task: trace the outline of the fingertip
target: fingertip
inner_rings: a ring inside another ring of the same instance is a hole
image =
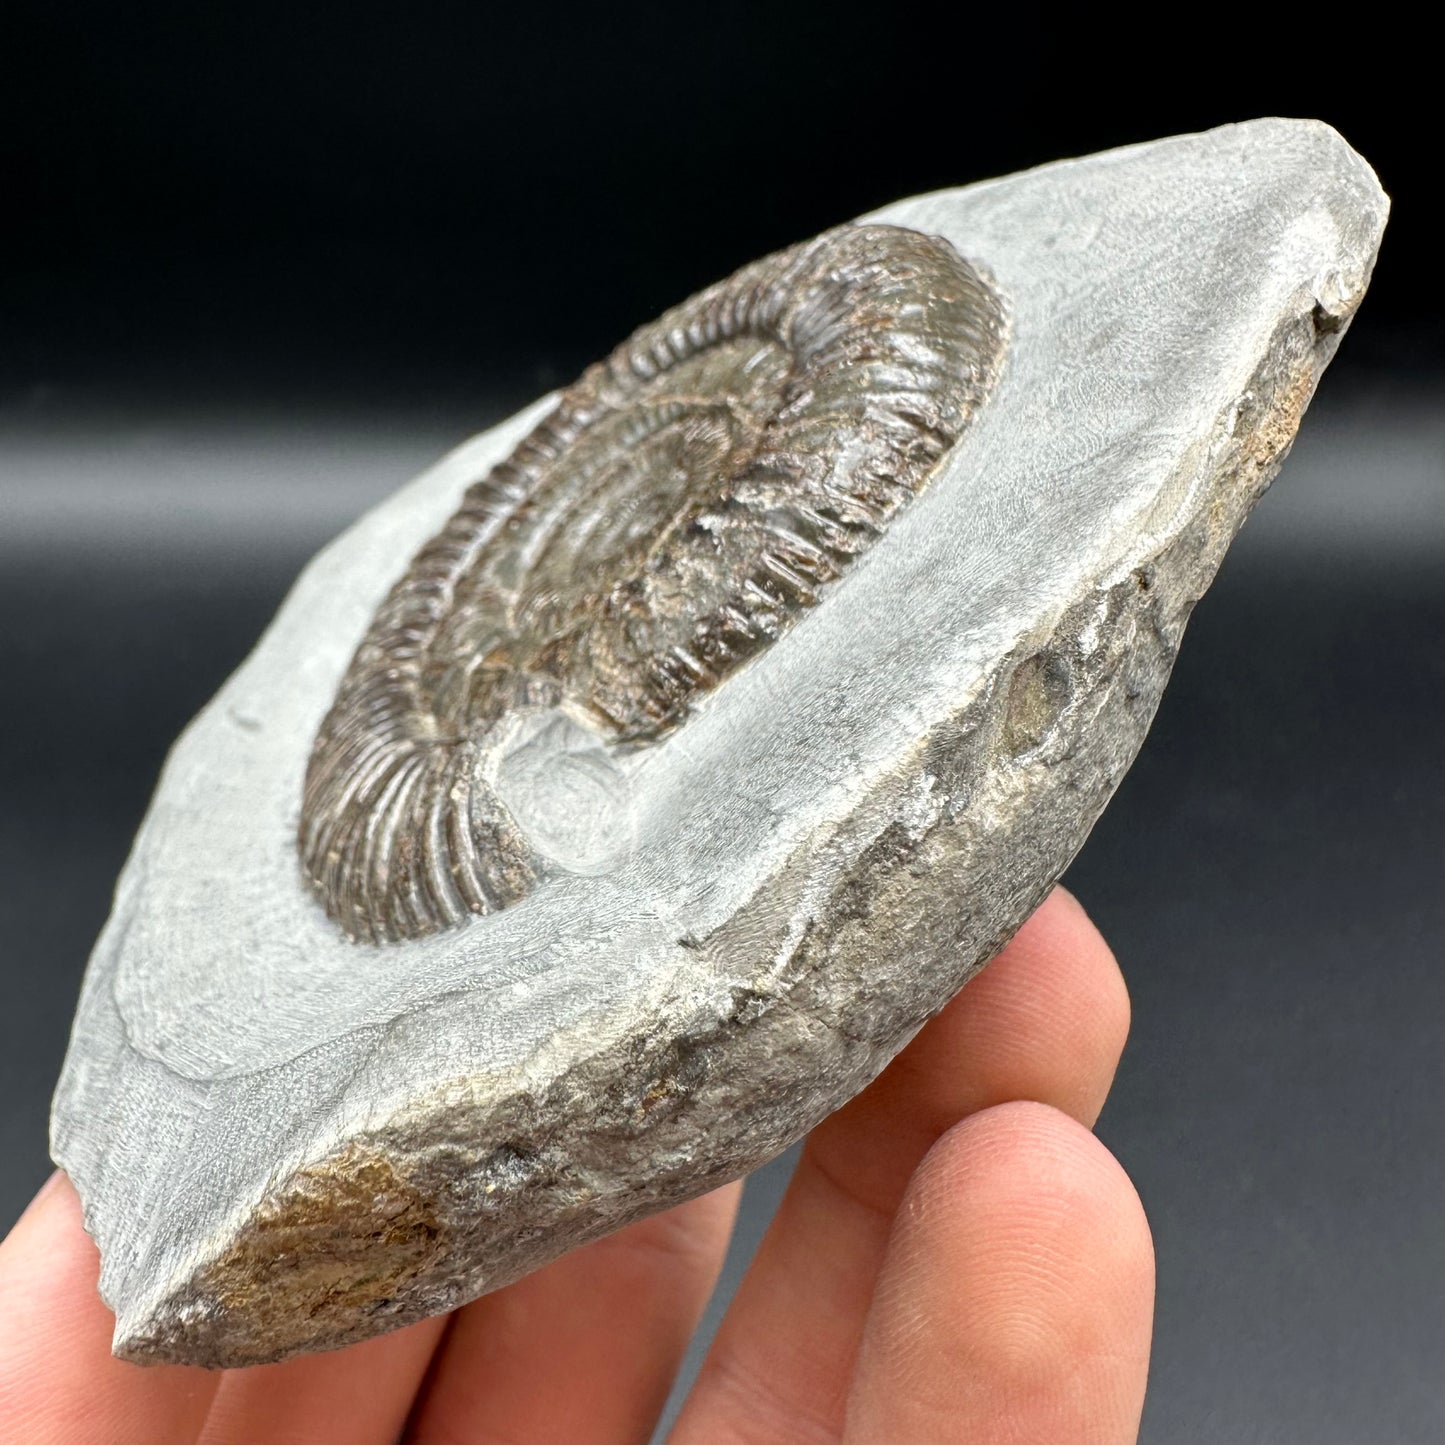
[[[1138,1192],[1119,1162],[1094,1134],[1060,1109],[1040,1103],[1017,1100],[991,1108],[960,1122],[937,1141],[911,1180],[900,1218],[903,1228],[922,1231],[911,1247],[936,1265],[963,1256],[972,1270],[979,1262],[970,1255],[985,1255],[1002,1298],[1037,1303],[1036,1291],[1012,1286],[1040,1281],[1041,1270],[1062,1280],[1086,1264],[1122,1281],[1153,1277],[1152,1237]]]
[[[45,1181],[0,1247],[0,1311],[13,1320],[23,1310],[41,1329],[65,1327],[71,1334],[81,1330],[92,1336],[104,1331],[107,1342],[113,1320],[96,1291],[100,1257],[84,1229],[80,1200],[67,1176],[58,1169]]]
[[[62,1170],[56,1168],[49,1175],[26,1206],[7,1235],[0,1239],[0,1251],[4,1251],[16,1239],[22,1237],[32,1227],[37,1216],[65,1206],[65,1199],[73,1201],[72,1207],[78,1211],[79,1203],[72,1184]]]
[[[110,1350],[115,1319],[98,1294],[99,1254],[83,1226],[81,1203],[68,1178],[58,1171],[47,1181],[0,1247],[0,1439],[26,1440],[27,1445],[53,1445],[83,1439],[108,1440],[117,1445],[190,1445],[205,1418],[218,1378],[202,1370],[179,1366],[139,1367],[114,1359]]]
[[[1131,1013],[1127,989],[1112,951],[1072,895],[1057,887],[999,955],[933,1019],[870,1087],[816,1129],[807,1147],[836,1177],[848,1179],[850,1190],[875,1208],[892,1214],[915,1167],[939,1136],[966,1116],[1018,1099],[1047,1103],[1091,1127],[1107,1098],[1128,1034]]]
[[[1000,954],[1002,960],[1018,954],[1071,961],[1080,977],[1085,980],[1096,997],[1096,1013],[1101,1023],[1109,1027],[1121,1050],[1131,1022],[1131,1000],[1117,957],[1079,899],[1062,884],[1058,884]]]
[[[992,1087],[978,1107],[987,1107],[1018,1098],[1049,1103],[1086,1125],[1092,1125],[1103,1106],[1128,1037],[1132,1009],[1126,982],[1113,952],[1075,896],[1057,886],[989,967],[970,983],[956,1002],[966,1033],[962,1046]]]
[[[1062,1112],[1037,1103],[1010,1103],[970,1117],[943,1135],[913,1177],[898,1217],[869,1318],[849,1409],[850,1438],[871,1439],[887,1423],[899,1439],[947,1428],[965,1438],[1014,1439],[1054,1438],[1111,1445],[1134,1438],[1146,1379],[1153,1300],[1153,1248],[1142,1205],[1122,1168],[1092,1134]]]

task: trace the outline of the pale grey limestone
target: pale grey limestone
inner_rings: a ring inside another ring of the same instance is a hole
[[[558,872],[518,905],[424,939],[377,946],[348,943],[303,886],[293,840],[310,741],[372,612],[416,549],[452,512],[462,488],[508,451],[548,402],[470,441],[355,525],[310,564],[257,649],[174,746],[91,962],[53,1115],[53,1154],[80,1190],[123,1357],[232,1365],[347,1343],[461,1304],[581,1243],[755,1168],[857,1092],[1008,938],[1070,861],[1138,749],[1163,689],[1187,618],[1252,504],[1274,476],[1317,380],[1366,287],[1389,205],[1369,168],[1330,128],[1314,122],[1265,120],[1131,148],[896,204],[870,218],[945,236],[998,286],[1011,318],[1008,354],[994,394],[934,480],[817,609],[698,706],[689,723],[630,762],[592,755],[562,726],[533,729],[499,770],[508,803]],[[587,788],[559,787],[547,760],[572,754]]]

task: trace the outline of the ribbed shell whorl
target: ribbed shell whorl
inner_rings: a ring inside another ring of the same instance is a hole
[[[546,864],[485,778],[484,754],[500,723],[531,710],[560,709],[618,750],[645,746],[684,723],[691,707],[810,608],[928,481],[988,393],[1003,353],[1004,322],[998,297],[948,242],[895,226],[852,225],[758,261],[660,317],[586,372],[509,457],[469,488],[445,528],[419,551],[376,613],[317,734],[307,770],[299,835],[301,866],[329,915],[352,938],[371,943],[425,936],[519,901],[545,876]]]

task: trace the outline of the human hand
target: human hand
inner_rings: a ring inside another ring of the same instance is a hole
[[[1073,899],[1057,889],[1001,955],[858,1097],[811,1134],[783,1203],[727,1315],[671,1438],[671,1445],[986,1442],[990,1445],[1123,1445],[1136,1439],[1148,1361],[1153,1295],[1153,1252],[1141,1205],[1126,1175],[1089,1130],[1106,1096],[1128,1028],[1128,999],[1113,956]],[[231,1372],[126,1365],[109,1355],[112,1318],[95,1291],[98,1263],[70,1183],[57,1173],[0,1247],[0,1440],[35,1445],[386,1445],[616,1445],[647,1440],[722,1261],[740,1191],[734,1184],[586,1247],[458,1312],[341,1351]]]

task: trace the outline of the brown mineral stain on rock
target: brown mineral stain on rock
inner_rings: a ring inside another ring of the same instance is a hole
[[[1015,671],[1010,682],[1003,726],[1003,742],[1010,756],[1017,757],[1040,746],[1055,726],[1068,701],[1070,688],[1068,670],[1064,659],[1045,650],[1025,659]]]
[[[1230,444],[1218,472],[1224,483],[1214,488],[1203,518],[1210,533],[1217,537],[1216,549],[1220,554],[1246,518],[1249,502],[1241,512],[1237,494],[1254,499],[1267,489],[1289,451],[1315,389],[1321,367],[1315,352],[1317,334],[1308,317],[1294,316],[1281,326],[1269,349],[1270,360],[1259,369],[1240,401],[1230,427]],[[1213,575],[1213,569],[1202,579],[1205,587]]]
[[[203,1333],[227,1366],[276,1358],[300,1348],[315,1349],[344,1344],[355,1338],[360,1317],[384,1319],[409,1284],[438,1261],[444,1246],[435,1208],[380,1152],[355,1144],[336,1155],[297,1171],[262,1203],[231,1249],[201,1273],[196,1290],[213,1322]],[[228,1322],[220,1331],[215,1328],[214,1315]],[[187,1358],[197,1361],[193,1343]]]

